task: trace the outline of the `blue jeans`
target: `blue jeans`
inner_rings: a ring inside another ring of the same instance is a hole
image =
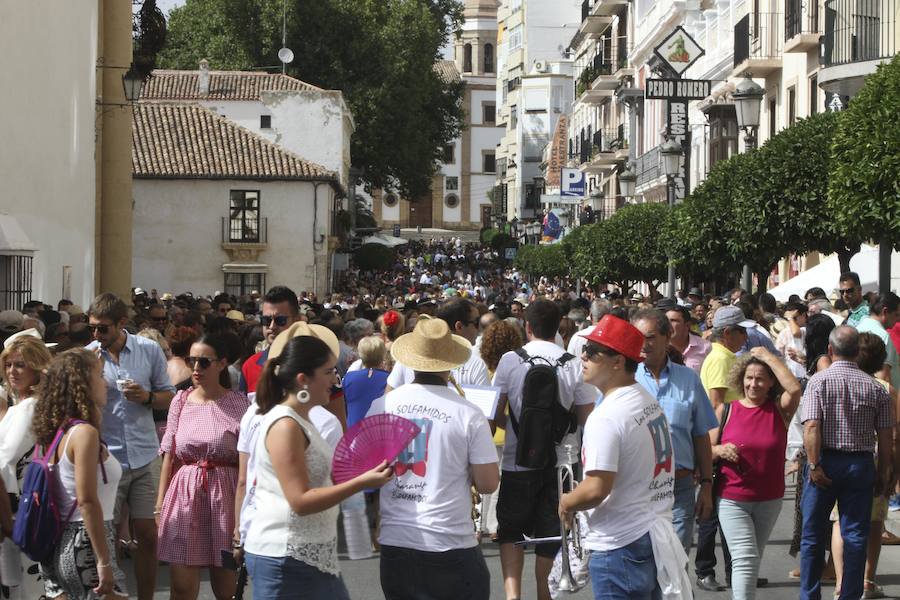
[[[674,486],[673,524],[676,534],[681,542],[686,553],[689,553],[692,544],[693,530],[695,519],[696,495],[696,489],[692,475],[687,477],[676,478]]]
[[[760,563],[767,543],[782,507],[782,499],[756,502],[746,502],[720,498],[718,502],[718,516],[721,529],[727,541],[732,559],[732,600],[753,600],[756,596],[756,586]]]
[[[480,547],[450,550],[442,552],[433,552],[383,545],[381,549],[380,574],[382,591],[386,600],[488,600],[490,596],[490,575]]]
[[[843,559],[844,563],[840,600],[858,599],[862,596],[866,555],[866,545],[869,532],[875,470],[874,457],[870,452],[844,453],[826,450],[822,452],[820,467],[826,476],[832,480],[832,485],[827,488],[818,487],[810,481],[807,467],[804,475],[806,483],[803,493],[801,506],[803,521],[801,548],[801,600],[821,600],[820,579],[824,561],[826,530],[832,526],[829,517],[836,500],[838,507],[841,535],[844,541]]]
[[[270,600],[317,600],[325,598],[332,600],[350,600],[349,595],[341,578],[321,571],[314,567],[290,557],[268,557],[247,553],[245,559],[252,582],[252,589],[254,598]]]
[[[595,600],[661,600],[661,591],[657,581],[657,572],[649,532],[639,539],[624,547],[608,551],[592,551],[589,562],[589,568]]]

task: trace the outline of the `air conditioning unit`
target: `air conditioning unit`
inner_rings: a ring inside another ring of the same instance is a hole
[[[533,68],[534,72],[543,73],[547,72],[549,67],[547,61],[541,60],[535,60],[533,64]]]

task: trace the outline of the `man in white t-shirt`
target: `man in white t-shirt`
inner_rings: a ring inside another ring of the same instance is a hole
[[[524,556],[524,548],[514,543],[528,537],[546,537],[559,535],[559,524],[556,512],[558,497],[556,464],[539,471],[516,465],[518,421],[521,417],[524,380],[530,367],[516,352],[508,352],[501,357],[492,384],[501,390],[495,419],[499,426],[506,427],[502,464],[501,484],[497,507],[498,529],[505,591],[508,600],[521,598],[521,584]],[[529,343],[522,347],[529,357],[555,364],[565,356],[565,351],[554,342],[561,318],[559,309],[552,301],[540,299],[529,304],[524,314]],[[596,400],[596,394],[581,382],[579,359],[571,356],[557,370],[559,400],[563,407],[574,411],[580,424],[584,423]],[[560,543],[536,544],[536,581],[539,600],[548,600],[550,596],[547,579]],[[577,435],[569,434],[558,447],[569,445],[578,449]],[[512,418],[507,421],[506,409],[507,404]]]
[[[414,381],[373,402],[368,414],[388,413],[409,419],[419,426],[421,432],[398,456],[394,466],[396,477],[380,490],[381,585],[386,600],[396,600],[417,597],[440,597],[488,600],[490,593],[490,575],[476,539],[471,514],[473,485],[479,493],[492,493],[499,483],[497,457],[487,419],[480,410],[448,386],[449,372],[468,360],[472,348],[466,339],[452,334],[446,322],[440,319],[420,319],[412,333],[401,336],[392,344],[392,357],[414,371]]]
[[[581,357],[582,351],[586,340],[585,336],[588,335],[593,328],[600,320],[604,316],[610,312],[611,306],[607,300],[597,298],[591,303],[589,316],[590,324],[589,326],[579,331],[571,337],[566,351],[578,359]],[[599,392],[594,385],[586,384],[591,391],[595,393],[597,398],[599,398]],[[583,378],[580,368],[579,370],[579,376]]]
[[[479,332],[479,321],[480,317],[477,307],[469,299],[457,298],[442,304],[437,310],[436,317],[446,322],[452,333],[466,339],[470,344],[474,344]],[[470,385],[486,386],[491,384],[486,364],[477,352],[471,352],[465,363],[455,368],[451,371],[454,381],[461,386]],[[396,361],[387,381],[387,391],[391,390],[412,382],[414,378],[414,373],[412,369]]]
[[[690,594],[690,584],[685,572],[686,558],[672,526],[671,512],[674,499],[674,453],[666,417],[659,403],[634,379],[645,338],[640,331],[622,319],[607,314],[587,337],[582,357],[585,381],[597,386],[604,398],[588,418],[584,429],[583,452],[584,479],[573,491],[562,496],[558,509],[560,517],[570,521],[575,511],[585,511],[588,528],[584,538],[584,547],[591,552],[589,567],[595,595],[602,598],[629,600],[652,600],[660,597],[660,580],[668,574],[687,586],[685,592]],[[654,547],[661,543],[656,537],[663,530],[665,546],[655,553],[666,558],[665,569],[654,561]]]

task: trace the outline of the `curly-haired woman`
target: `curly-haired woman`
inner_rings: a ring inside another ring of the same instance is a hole
[[[0,478],[9,493],[12,510],[16,510],[19,491],[18,474],[25,465],[35,441],[31,425],[36,401],[34,395],[42,374],[52,359],[50,352],[39,338],[27,335],[22,335],[6,341],[4,350],[0,355],[0,376],[7,391],[8,401],[0,404]],[[10,588],[10,598],[16,598],[22,584],[23,570],[20,550],[8,537],[0,546],[0,582]]]
[[[127,598],[124,575],[118,567],[114,551],[112,522],[118,483],[122,473],[120,463],[101,445],[99,432],[102,413],[107,400],[107,391],[101,363],[92,352],[82,349],[71,349],[57,356],[50,363],[35,406],[33,426],[36,444],[48,449],[59,436],[51,461],[51,472],[56,484],[57,504],[61,514],[72,514],[53,553],[40,567],[46,596],[50,598],[64,597],[70,600],[93,598]]]

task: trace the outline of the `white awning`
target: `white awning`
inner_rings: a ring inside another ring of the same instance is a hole
[[[365,238],[362,240],[362,244],[378,244],[393,248],[399,246],[408,244],[408,240],[390,235],[379,233]]]
[[[802,298],[807,290],[813,287],[821,287],[829,296],[837,289],[840,272],[839,259],[833,254],[830,258],[790,279],[784,283],[769,290],[772,295],[779,301],[787,301],[792,294],[796,294]],[[850,269],[859,275],[863,293],[878,290],[878,268],[879,264],[877,247],[863,245],[861,251],[852,257],[850,263]],[[900,254],[895,250],[892,254],[892,283],[896,282],[900,276]],[[897,286],[891,285],[892,290]]]

